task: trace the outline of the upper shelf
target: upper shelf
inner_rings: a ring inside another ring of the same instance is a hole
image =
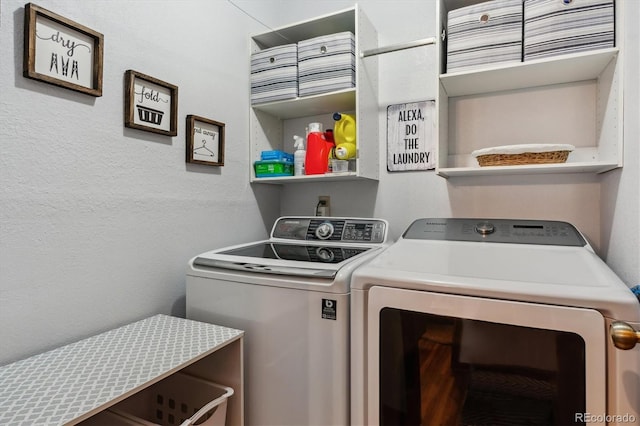
[[[355,18],[356,12],[356,8],[349,8],[344,10],[282,27],[273,29],[266,33],[255,35],[251,37],[260,49],[264,49],[285,44],[294,43],[304,40],[328,34],[350,31],[355,34],[356,30]]]
[[[441,84],[449,97],[479,94],[572,82],[597,79],[606,67],[618,55],[618,47],[554,57],[500,66],[489,67],[476,70],[444,74],[440,75]]]
[[[255,110],[262,111],[268,113],[281,119],[285,119],[330,113],[337,111],[350,111],[354,109],[356,104],[356,89],[352,88],[333,92],[304,97],[253,105],[251,106]]]

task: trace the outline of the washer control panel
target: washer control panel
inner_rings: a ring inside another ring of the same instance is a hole
[[[504,243],[531,244],[571,246],[585,246],[586,242],[578,230],[572,225],[566,222],[556,221],[533,220],[495,219],[478,219],[428,218],[415,220],[404,233],[403,238],[412,239],[489,242]]]
[[[327,217],[282,217],[277,220],[272,230],[271,237],[298,240],[307,240],[349,243],[385,243],[389,226],[385,220],[377,219],[341,218]]]

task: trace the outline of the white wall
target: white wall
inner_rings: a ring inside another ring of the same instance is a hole
[[[624,125],[624,168],[604,175],[602,181],[602,253],[611,267],[630,285],[640,284],[640,142],[640,62],[640,32],[638,24],[640,17],[640,1],[625,0],[626,15],[625,26],[625,42],[629,48],[629,54],[625,55],[624,78],[625,78],[624,109],[625,120]]]
[[[281,208],[282,214],[307,214],[312,211],[319,195],[331,195],[332,214],[384,217],[390,221],[393,236],[397,238],[413,219],[432,216],[525,218],[561,220],[573,223],[584,233],[599,253],[630,287],[640,282],[640,221],[639,180],[640,156],[638,146],[640,131],[638,118],[639,80],[638,57],[640,52],[637,22],[640,18],[639,2],[623,0],[626,7],[624,37],[626,57],[624,66],[625,84],[624,108],[625,124],[625,161],[623,169],[601,175],[583,174],[533,176],[502,176],[443,179],[431,171],[390,173],[386,171],[386,109],[388,105],[435,98],[437,75],[435,47],[422,47],[380,56],[379,128],[380,132],[380,181],[376,183],[365,182],[320,184],[307,186],[289,185],[283,193]],[[381,46],[435,36],[435,1],[397,1],[363,0],[358,3],[377,29]],[[311,8],[308,1],[280,0],[294,22],[353,5],[350,1],[324,1]],[[273,26],[289,23],[283,20]]]
[[[0,15],[0,365],[158,312],[184,316],[184,275],[189,257],[213,248],[265,237],[278,212],[278,188],[249,186],[248,137],[248,33],[257,31],[258,25],[226,1],[39,0],[35,3],[105,35],[103,96],[96,98],[22,77],[24,1],[2,0]],[[178,136],[169,137],[123,127],[123,76],[129,68],[179,86]],[[226,123],[225,167],[218,168],[185,163],[185,116],[189,113]]]
[[[497,177],[445,180],[430,172],[387,173],[385,165],[386,107],[390,104],[435,98],[435,54],[426,47],[380,56],[380,181],[279,186],[249,185],[248,72],[248,36],[266,29],[224,0],[39,0],[37,4],[105,34],[104,96],[95,98],[22,77],[24,1],[2,0],[0,7],[0,319],[0,365],[156,313],[184,314],[184,273],[188,258],[205,250],[264,237],[277,214],[312,214],[318,195],[331,195],[333,215],[380,216],[390,220],[394,239],[414,218],[428,216],[480,216],[561,219],[577,224],[629,286],[640,281],[638,262],[640,241],[638,92],[638,2],[629,1],[625,41],[628,53],[625,65],[625,168],[602,176],[584,175]],[[123,127],[123,74],[132,68],[179,86],[179,133],[172,138]],[[435,0],[363,0],[359,2],[378,31],[381,46],[435,35]],[[226,122],[226,164],[221,169],[184,164],[184,118],[188,113]],[[353,6],[353,0],[233,0],[237,4],[269,26],[276,27]]]

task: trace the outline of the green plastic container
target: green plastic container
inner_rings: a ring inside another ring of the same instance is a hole
[[[294,166],[292,162],[285,161],[267,160],[265,161],[256,161],[254,164],[255,174],[257,178],[268,177],[288,176],[292,176],[294,171]]]

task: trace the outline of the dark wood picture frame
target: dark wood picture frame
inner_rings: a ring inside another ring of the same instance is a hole
[[[214,166],[224,166],[225,125],[225,124],[217,121],[193,115],[187,115],[186,120],[186,162]]]
[[[23,76],[29,78],[97,97],[102,97],[104,36],[100,33],[32,3],[25,4],[24,32]]]
[[[172,136],[177,136],[178,89],[178,87],[158,79],[133,70],[127,70],[125,74],[125,126],[131,128]]]

